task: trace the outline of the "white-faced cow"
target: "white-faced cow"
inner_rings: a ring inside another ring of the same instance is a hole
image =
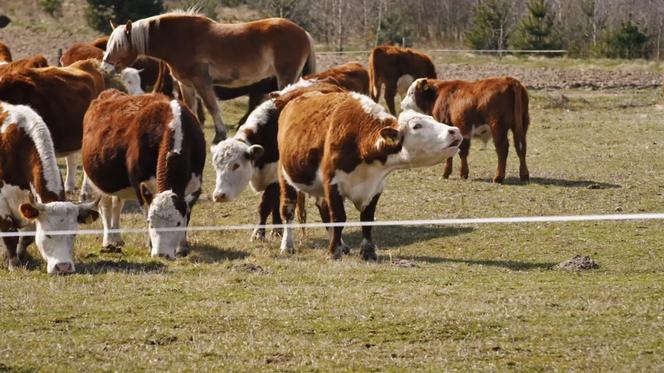
[[[344,200],[349,199],[361,213],[361,219],[364,223],[373,221],[377,202],[382,192],[388,175],[394,170],[434,165],[456,154],[462,139],[459,129],[436,122],[432,117],[412,111],[403,112],[398,119],[388,113],[368,97],[357,93],[310,93],[292,100],[285,106],[279,118],[278,142],[279,146],[281,209],[282,221],[292,223],[296,192],[301,191],[318,198],[328,210],[322,221],[345,222]],[[365,225],[362,229],[361,257],[366,260],[377,260],[370,227]],[[341,240],[342,227],[333,227],[329,247],[330,258],[339,259],[344,250]],[[282,253],[294,252],[292,228],[285,228],[281,247]]]
[[[212,160],[216,173],[216,182],[213,197],[214,201],[221,202],[229,201],[237,197],[250,183],[254,191],[263,192],[261,201],[258,207],[260,225],[265,224],[269,215],[272,214],[273,224],[281,224],[279,206],[278,163],[279,157],[277,139],[279,114],[285,105],[292,99],[308,92],[340,92],[344,89],[332,84],[307,81],[303,80],[296,84],[288,87],[283,91],[274,93],[274,97],[258,106],[250,115],[245,123],[240,127],[235,136],[227,139],[211,147]],[[252,235],[252,239],[264,239],[266,230],[257,228]],[[302,221],[304,210],[299,210]]]
[[[408,88],[415,79],[422,78],[431,78],[435,79],[437,77],[434,65],[429,56],[413,49],[394,46],[388,46],[385,45],[374,48],[369,57],[369,73],[371,97],[376,103],[380,99],[381,91],[381,87],[385,84],[385,101],[391,113],[396,115],[396,110],[394,100],[397,93],[402,97],[404,97]]]
[[[82,155],[84,171],[94,189],[102,193],[101,212],[104,226],[103,251],[118,252],[123,243],[120,234],[109,234],[108,229],[118,229],[121,208],[126,199],[138,200],[147,213],[152,256],[160,256],[170,258],[189,253],[184,229],[188,224],[192,208],[201,193],[202,174],[206,155],[206,147],[202,130],[194,114],[184,105],[161,94],[151,94],[132,96],[113,90],[107,90],[94,100],[85,116]],[[169,232],[168,228],[180,228]]]
[[[61,235],[49,234],[49,231],[76,231],[79,223],[89,223],[97,219],[97,202],[78,204],[65,201],[62,179],[58,169],[53,143],[49,131],[41,117],[29,107],[0,102],[0,232],[16,232],[36,226],[36,244],[41,254],[47,263],[47,273],[52,274],[64,274],[74,272],[73,253],[75,234]],[[18,237],[3,237],[9,269],[14,270],[27,255],[26,246],[19,246]]]
[[[518,80],[508,77],[500,77],[474,81],[445,81],[430,79],[419,79],[412,84],[401,105],[405,109],[409,109],[432,115],[438,120],[452,125],[460,129],[464,139],[460,147],[461,168],[460,173],[461,178],[469,178],[469,169],[467,159],[470,147],[470,138],[488,132],[493,139],[498,159],[498,164],[493,181],[499,183],[504,180],[509,144],[507,131],[512,130],[516,150],[520,163],[520,180],[529,181],[529,172],[526,162],[526,135],[529,125],[528,92]],[[452,171],[453,161],[451,157],[447,161],[443,177],[448,178]]]
[[[122,70],[120,74],[120,78],[122,82],[127,89],[127,92],[131,95],[139,95],[145,93],[141,87],[141,81],[140,70],[133,68],[129,67]]]

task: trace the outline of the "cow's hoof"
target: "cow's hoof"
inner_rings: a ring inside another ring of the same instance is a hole
[[[503,183],[504,177],[505,176],[496,176],[493,178],[493,182],[496,183]]]
[[[294,247],[290,246],[282,246],[280,250],[280,254],[283,255],[291,255],[295,253]]]
[[[343,248],[340,246],[339,246],[335,248],[334,251],[329,254],[328,257],[329,260],[341,260],[343,256]]]
[[[186,247],[176,249],[176,257],[178,258],[182,258],[187,257],[190,253],[190,249],[188,246]]]
[[[257,242],[255,241],[262,242],[266,241],[265,230],[263,229],[255,229],[252,234],[250,240],[252,242]]]
[[[12,272],[16,271],[17,270],[21,267],[21,263],[17,257],[9,259],[8,260],[8,270]]]
[[[122,249],[121,249],[120,245],[116,245],[111,244],[103,246],[100,252],[104,254],[111,253],[122,253]]]
[[[341,247],[342,253],[345,255],[349,255],[351,252],[351,247],[345,244],[342,244]]]
[[[520,180],[524,182],[529,182],[530,178],[529,179],[529,174],[525,173],[527,174],[524,174],[520,175]]]
[[[360,246],[360,254],[363,260],[368,261],[377,261],[378,257],[375,251],[376,250],[376,246],[372,243],[368,241],[364,240],[363,240]]]

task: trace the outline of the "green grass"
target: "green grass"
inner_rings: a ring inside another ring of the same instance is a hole
[[[63,370],[95,371],[178,370],[335,370],[521,370],[657,371],[664,369],[664,233],[661,222],[595,223],[393,227],[377,227],[375,235],[380,262],[367,264],[358,259],[359,229],[345,229],[345,238],[355,251],[338,263],[326,260],[327,237],[324,230],[312,229],[297,240],[297,255],[280,257],[279,242],[249,243],[249,231],[196,233],[191,236],[192,256],[173,262],[149,259],[143,235],[127,235],[124,255],[99,255],[100,237],[79,237],[76,244],[77,275],[49,278],[40,259],[33,268],[12,273],[0,268],[0,371]],[[475,140],[470,159],[471,181],[458,180],[458,168],[450,180],[441,179],[442,166],[393,173],[376,212],[378,220],[527,215],[661,212],[664,205],[664,109],[658,91],[576,91],[559,92],[531,91],[531,117],[528,160],[533,180],[529,185],[518,181],[518,162],[511,148],[506,186],[490,184],[496,160],[492,145],[483,151]],[[248,189],[234,202],[215,205],[207,197],[194,209],[192,225],[254,223],[258,197]],[[576,254],[590,255],[601,267],[581,274],[555,270],[552,266]],[[231,124],[242,114],[242,103],[226,104],[227,119]],[[145,225],[137,212],[123,215],[123,227]],[[208,159],[204,188],[207,195],[213,190],[213,170]],[[560,92],[570,99],[565,106],[555,104]],[[313,206],[309,201],[309,221],[318,221]],[[348,204],[349,220],[358,220],[358,213]],[[398,258],[413,266],[397,266]]]

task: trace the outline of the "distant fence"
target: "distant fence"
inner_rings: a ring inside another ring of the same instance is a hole
[[[568,50],[524,50],[502,49],[487,50],[467,49],[422,49],[422,51],[432,54],[435,53],[466,53],[489,54],[497,54],[501,55],[506,54],[544,54],[563,55],[567,54]],[[369,54],[372,50],[351,50],[349,51],[320,51],[315,53],[320,55],[349,54]]]

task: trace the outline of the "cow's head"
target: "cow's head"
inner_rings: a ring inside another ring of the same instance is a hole
[[[164,257],[170,259],[175,259],[178,248],[182,248],[186,243],[186,231],[183,229],[187,226],[189,213],[189,196],[184,198],[169,190],[158,193],[154,196],[145,183],[140,183],[140,190],[143,203],[148,205],[147,212],[148,229],[151,248],[151,257]]]
[[[131,21],[128,21],[127,24],[115,27],[109,38],[106,50],[104,53],[101,67],[105,72],[120,71],[124,68],[129,66],[136,60],[137,56],[145,51],[147,42],[147,36],[148,28],[143,25],[141,21],[137,22],[135,28]]]
[[[422,78],[414,81],[409,87],[405,97],[401,103],[401,110],[406,111],[411,110],[427,114],[431,114],[435,102],[437,97],[437,90],[428,79]]]
[[[122,82],[130,95],[139,95],[145,93],[141,87],[141,81],[140,72],[143,71],[133,68],[129,67],[122,70],[120,76]]]
[[[73,249],[75,234],[51,234],[50,231],[65,231],[76,232],[79,223],[90,223],[96,220],[99,216],[97,209],[98,200],[92,202],[77,204],[70,202],[57,202],[43,203],[32,201],[20,205],[19,209],[24,218],[36,222],[36,244],[42,256],[47,262],[47,274],[66,274],[75,272],[75,267],[73,261]]]
[[[402,160],[408,164],[408,167],[421,167],[433,165],[453,156],[458,152],[462,137],[459,129],[455,127],[446,125],[436,121],[433,117],[416,112],[417,111],[409,110],[401,113],[398,119],[399,125],[399,130],[384,128],[381,132],[384,141],[395,141],[400,138],[402,146],[400,153]]]
[[[249,183],[254,172],[254,162],[262,156],[264,152],[264,148],[259,145],[250,145],[243,141],[233,138],[229,138],[211,147],[213,165],[216,173],[216,184],[212,199],[216,202],[224,202],[232,200],[244,190]]]

